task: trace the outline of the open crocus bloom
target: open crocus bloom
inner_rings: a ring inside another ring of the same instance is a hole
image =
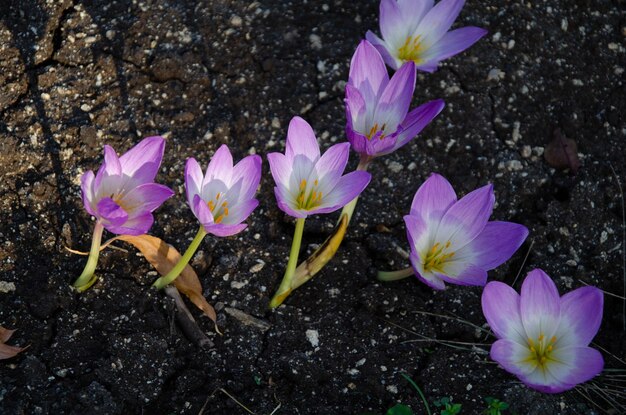
[[[221,237],[234,235],[245,229],[247,225],[242,223],[258,205],[258,201],[254,197],[260,181],[261,171],[261,158],[257,155],[249,155],[233,166],[233,158],[227,146],[223,144],[213,156],[204,175],[199,165],[195,159],[191,158],[187,160],[185,172],[185,184],[188,203],[194,214],[207,232]]]
[[[412,139],[439,114],[445,105],[442,100],[431,101],[408,112],[415,87],[415,65],[411,62],[405,64],[389,79],[388,73],[381,55],[369,42],[364,40],[359,45],[351,61],[349,80],[346,86],[346,96],[345,100],[347,120],[346,130],[347,136],[355,151],[365,156],[374,157],[390,153],[403,146]]]
[[[476,27],[465,27],[448,32],[463,7],[465,0],[442,0],[434,7],[434,0],[381,0],[380,7],[380,29],[383,40],[368,30],[366,37],[379,51],[388,65],[396,71],[404,62],[413,62],[417,69],[428,72],[434,72],[437,68],[439,62],[463,51],[471,46],[488,32],[484,29]]]
[[[312,128],[305,120],[299,117],[294,117],[290,123],[287,137],[285,154],[279,153],[271,153],[267,155],[272,175],[276,183],[275,192],[279,208],[292,217],[305,218],[309,215],[319,213],[330,213],[342,207],[359,195],[370,181],[371,175],[364,171],[355,171],[342,176],[348,160],[350,143],[342,143],[333,145],[321,157],[319,146]]]
[[[497,362],[506,370],[514,374],[528,386],[543,392],[554,393],[562,392],[590,379],[601,372],[604,364],[602,356],[597,350],[587,347],[600,327],[603,311],[603,294],[599,289],[589,286],[576,289],[560,297],[557,289],[552,279],[539,268],[530,272],[523,283],[520,296],[509,285],[499,282],[491,282],[485,287],[482,297],[482,306],[483,312],[492,330],[499,339],[491,347],[491,358]]]
[[[411,246],[410,260],[416,276],[425,283],[435,289],[445,289],[445,282],[463,285],[485,285],[487,278],[487,271],[495,268],[510,258],[528,236],[528,230],[523,226],[512,222],[488,221],[495,201],[492,185],[487,185],[471,192],[459,200],[449,182],[444,177],[433,173],[416,192],[411,208],[410,214],[404,217],[409,242]]]
[[[109,231],[116,234],[137,235],[147,233],[154,220],[151,213],[166,200],[173,195],[173,191],[167,187],[153,182],[159,168],[164,152],[165,141],[162,137],[157,136],[144,139],[119,158],[113,148],[107,145],[104,146],[104,161],[96,175],[91,171],[85,172],[81,179],[81,188],[84,207],[92,215]]]

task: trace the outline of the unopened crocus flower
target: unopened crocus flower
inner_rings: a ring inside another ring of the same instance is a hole
[[[433,72],[437,69],[439,62],[455,55],[470,47],[488,32],[484,29],[470,26],[448,31],[459,14],[466,0],[441,0],[435,6],[433,0],[381,0],[380,7],[380,29],[383,39],[368,30],[366,37],[379,51],[388,65],[395,70],[399,68],[406,62],[413,62],[418,70],[429,72]]]
[[[257,155],[249,155],[233,166],[233,159],[228,146],[222,145],[213,156],[204,175],[198,162],[193,158],[187,160],[185,171],[185,184],[188,203],[192,211],[200,223],[198,232],[183,256],[170,272],[156,281],[153,286],[160,289],[173,282],[183,270],[195,253],[207,233],[222,237],[235,235],[245,229],[247,225],[243,223],[258,205],[258,200],[254,198],[260,181],[261,173],[261,158]]]
[[[409,112],[409,108],[415,87],[415,66],[413,62],[406,63],[390,78],[380,53],[368,41],[363,40],[359,45],[351,61],[349,80],[346,86],[346,95],[345,100],[347,120],[346,130],[347,136],[354,149],[363,158],[371,158],[390,153],[408,143],[441,112],[445,104],[442,100],[435,100],[422,105]]]
[[[495,268],[510,258],[525,240],[528,234],[527,228],[516,223],[495,221],[488,221],[495,201],[492,185],[487,185],[471,192],[459,200],[449,182],[443,177],[437,174],[432,174],[417,191],[414,197],[409,215],[404,217],[409,243],[411,247],[410,261],[412,266],[412,273],[410,269],[389,273],[379,273],[379,279],[384,280],[398,279],[414,273],[419,279],[431,287],[440,290],[445,288],[445,282],[462,285],[485,285],[487,278],[487,271]]]
[[[280,287],[270,303],[270,307],[274,308],[281,304],[295,287],[292,282],[301,243],[305,218],[309,215],[320,213],[329,213],[337,210],[356,199],[370,181],[371,175],[364,171],[359,170],[343,175],[348,160],[350,143],[341,143],[332,146],[321,156],[319,146],[312,128],[305,120],[295,116],[290,122],[287,136],[285,153],[268,153],[271,172],[276,184],[275,193],[279,208],[289,215],[297,219],[288,265]]]
[[[104,228],[115,234],[138,235],[146,233],[154,222],[152,212],[166,200],[173,195],[173,191],[165,186],[153,182],[160,166],[164,151],[165,141],[161,136],[147,137],[119,158],[114,149],[108,145],[104,145],[104,162],[96,174],[91,171],[84,172],[81,181],[82,198],[85,209],[97,219],[89,258],[83,274],[76,280],[74,286],[81,291],[87,288],[96,281],[93,277],[100,247],[102,234]]]
[[[572,388],[578,384],[589,380],[601,372],[604,364],[602,356],[598,351],[588,346],[600,327],[603,311],[603,293],[599,289],[589,286],[576,289],[560,297],[557,288],[549,276],[540,269],[532,270],[523,282],[520,295],[508,285],[500,282],[491,282],[485,287],[482,297],[482,306],[483,312],[493,332],[499,339],[491,347],[491,358],[530,387],[543,392],[558,393]]]
[[[279,153],[271,153],[267,155],[272,175],[276,183],[275,193],[279,208],[292,217],[305,218],[309,215],[321,213],[329,213],[339,209],[359,195],[370,181],[371,175],[364,171],[356,171],[343,175],[349,154],[349,143],[341,143],[333,145],[321,156],[318,142],[310,125],[303,119],[295,116],[290,123],[287,136],[285,154]]]

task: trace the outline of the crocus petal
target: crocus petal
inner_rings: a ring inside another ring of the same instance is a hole
[[[568,347],[566,348],[555,348],[546,366],[551,375],[555,378],[562,384],[569,385],[568,390],[578,384],[587,381],[600,373],[604,366],[604,361],[602,355],[595,349],[587,347]]]
[[[366,128],[365,123],[367,119],[367,106],[360,92],[352,84],[347,84],[345,90],[345,100],[347,124],[349,128],[358,131],[362,131]],[[375,104],[371,104],[372,108]]]
[[[463,51],[471,46],[488,33],[487,30],[476,27],[464,27],[446,33],[444,36],[427,50],[422,57],[423,60],[427,62],[433,61],[438,62],[453,56]]]
[[[336,185],[332,191],[328,195],[324,196],[321,207],[322,209],[331,207],[335,210],[344,206],[360,194],[368,185],[371,179],[370,173],[363,171],[354,171],[343,176],[338,180]]]
[[[345,142],[333,145],[321,156],[315,166],[315,171],[319,181],[319,190],[325,195],[335,187],[345,169],[348,160],[350,148],[350,143]]]
[[[131,188],[140,184],[153,181],[157,173],[163,157],[165,144],[165,140],[159,136],[153,136],[144,139],[121,156],[119,160],[123,174],[128,178],[128,182],[127,186]]]
[[[410,211],[411,215],[419,216],[429,222],[438,224],[445,213],[457,200],[456,194],[450,183],[441,175],[433,173],[420,187],[417,191],[412,202]]]
[[[306,121],[300,117],[297,116],[292,118],[289,125],[288,130],[285,154],[289,160],[293,160],[298,155],[302,155],[310,160],[315,161],[319,158],[320,154],[319,146],[313,130],[311,126]]]
[[[429,223],[420,215],[406,215],[404,217],[407,233],[407,237],[412,251],[417,253],[422,252],[430,245],[433,235],[430,234]]]
[[[292,217],[299,218],[305,218],[308,216],[308,212],[303,211],[295,209],[295,203],[291,200],[292,198],[290,194],[285,189],[283,186],[276,186],[274,189],[275,195],[277,202],[279,208],[288,215]]]
[[[126,212],[128,212],[130,216],[135,216],[134,213],[138,211],[140,212],[145,211],[152,212],[161,205],[164,201],[173,196],[174,192],[164,185],[153,183],[146,183],[135,188],[125,195],[120,202]]]
[[[83,204],[88,213],[93,216],[96,216],[96,212],[92,209],[91,204],[94,200],[93,187],[92,189],[95,175],[91,170],[84,173],[81,178],[81,188],[82,198]]]
[[[508,285],[498,281],[494,281],[487,284],[483,292],[481,300],[483,313],[491,329],[497,337],[511,340],[523,346],[526,346],[526,334],[522,322],[520,312],[520,297],[516,291]]]
[[[383,60],[380,54],[372,44],[365,40],[362,40],[356,50],[351,61],[349,76],[349,83],[356,87],[360,92],[366,103],[373,102],[378,97],[389,81],[388,73]]]
[[[449,283],[460,285],[483,286],[486,284],[488,276],[486,270],[477,266],[461,261],[448,261],[442,264],[442,273],[436,272],[434,273],[436,276]]]
[[[460,249],[482,232],[492,212],[495,199],[493,192],[493,186],[489,184],[473,191],[462,198],[448,209],[442,218],[436,237],[436,241],[451,241],[454,250]]]
[[[261,174],[261,168],[262,160],[260,156],[256,155],[250,155],[238,162],[234,167],[231,181],[233,186],[240,181],[242,182],[239,197],[240,200],[248,200],[252,198],[256,192],[260,182]]]
[[[432,9],[434,4],[434,0],[421,0],[417,1],[413,0],[398,0],[398,5],[404,21],[403,24],[407,27],[408,33],[412,33],[418,28],[419,24],[428,11]]]
[[[139,215],[132,218],[126,221],[121,225],[115,225],[104,223],[104,227],[111,232],[116,234],[129,235],[135,236],[144,234],[148,232],[154,221],[153,215],[149,212],[144,212]]]
[[[247,224],[226,225],[222,224],[211,224],[209,225],[205,225],[205,230],[209,233],[219,237],[225,237],[234,235],[244,230],[247,226]]]
[[[436,290],[444,290],[446,287],[444,281],[430,272],[424,270],[418,253],[416,252],[412,252],[409,258],[413,269],[417,278],[424,283],[430,287]]]
[[[421,105],[410,112],[407,115],[400,125],[402,126],[402,131],[398,136],[394,151],[403,146],[413,139],[417,135],[442,111],[445,106],[445,101],[438,99]]]
[[[97,205],[97,209],[98,217],[104,219],[105,224],[108,224],[112,226],[120,226],[126,222],[128,218],[128,213],[117,203],[112,199],[108,197],[100,199]]]
[[[103,195],[111,195],[121,188],[122,183],[121,176],[121,165],[115,151],[112,147],[105,145],[104,148],[104,160],[101,166],[95,176],[93,187],[97,198]]]
[[[551,278],[540,269],[535,269],[528,274],[522,285],[520,307],[523,324],[528,337],[534,340],[539,338],[542,335],[549,339],[554,335],[555,331],[559,324],[560,312],[560,300],[557,288]]]
[[[397,70],[401,66],[403,62],[392,55],[389,50],[390,48],[387,43],[369,30],[366,34],[366,40],[374,46],[381,56],[386,64],[394,70]]]
[[[204,177],[200,166],[197,161],[193,158],[189,158],[186,163],[184,176],[185,178],[185,183],[186,195],[189,206],[192,207],[193,205],[194,196],[201,193],[203,179]]]
[[[473,240],[457,252],[458,258],[470,257],[472,262],[477,265],[486,270],[494,269],[509,259],[515,253],[525,240],[528,234],[528,230],[525,226],[514,223],[508,222],[491,221],[486,224],[482,232]]]
[[[231,180],[233,169],[233,158],[227,145],[222,144],[214,154],[209,163],[202,184],[202,191],[203,197],[205,188],[209,183],[215,180],[219,180],[228,185]]]
[[[425,15],[415,32],[423,37],[425,42],[429,45],[435,44],[438,40],[442,38],[452,25],[463,7],[465,0],[441,0]]]
[[[527,375],[534,372],[537,367],[536,363],[531,357],[531,353],[528,347],[508,339],[500,339],[493,343],[490,352],[490,357],[501,365],[504,369],[513,374],[520,376]]]
[[[408,34],[406,26],[404,23],[405,15],[404,17],[396,0],[381,0],[379,9],[380,15],[380,28],[383,38],[392,45],[401,45]]]
[[[270,167],[270,171],[274,180],[277,184],[281,184],[288,188],[293,168],[292,164],[288,158],[282,153],[275,152],[267,154],[267,159],[269,163]]]
[[[214,219],[210,209],[207,204],[199,195],[195,195],[193,201],[192,207],[192,211],[199,221],[205,228],[209,225],[214,223]]]
[[[406,117],[412,98],[415,87],[415,75],[416,77],[415,64],[412,62],[407,62],[394,74],[382,93],[377,104],[374,115],[374,120],[381,126],[385,125],[394,133],[398,126]]]
[[[247,219],[254,210],[259,204],[259,201],[256,199],[248,199],[244,201],[233,206],[230,210],[229,215],[225,217],[223,225],[227,225],[238,224]]]
[[[560,347],[581,346],[585,346],[589,344],[598,331],[602,320],[603,310],[603,295],[602,291],[594,287],[589,286],[576,289],[564,295],[560,300],[561,318],[558,330],[555,335],[557,339],[556,346]]]

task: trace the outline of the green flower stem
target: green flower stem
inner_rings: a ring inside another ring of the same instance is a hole
[[[275,308],[279,306],[290,293],[293,289],[292,284],[292,280],[295,272],[301,245],[304,227],[305,218],[298,218],[296,224],[290,255],[286,270],[282,281],[276,293],[269,304],[270,308]]]
[[[414,275],[414,271],[412,267],[408,267],[408,268],[396,271],[385,272],[381,271],[377,271],[377,279],[380,281],[394,281],[403,279]]]
[[[201,225],[196,235],[187,249],[176,265],[172,268],[168,274],[156,280],[153,285],[156,289],[161,289],[173,282],[177,278],[187,265],[199,247],[207,233],[203,226]]]
[[[104,227],[100,222],[96,222],[93,233],[91,247],[88,259],[84,269],[82,273],[74,283],[73,285],[79,292],[83,292],[92,286],[98,278],[95,275],[95,271],[98,261],[102,237]]]

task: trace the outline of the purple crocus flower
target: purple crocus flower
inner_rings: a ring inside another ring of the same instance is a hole
[[[95,176],[93,171],[88,171],[83,174],[81,181],[82,198],[85,209],[92,215],[96,217],[99,223],[111,232],[116,234],[137,235],[147,233],[154,220],[151,213],[166,200],[173,195],[173,191],[167,187],[153,182],[159,168],[164,152],[165,141],[160,135],[144,139],[119,158],[113,148],[107,145],[104,146],[104,162]]]
[[[254,197],[260,181],[261,171],[261,158],[257,155],[249,155],[233,166],[233,159],[229,149],[226,145],[222,145],[215,153],[210,161],[204,176],[197,161],[193,157],[187,160],[185,172],[185,182],[187,198],[190,207],[194,214],[207,232],[221,237],[234,235],[245,229],[247,225],[242,223],[258,205],[258,201]]]
[[[442,100],[435,100],[422,105],[408,113],[415,86],[415,67],[412,62],[406,63],[390,78],[380,53],[368,41],[362,40],[352,58],[345,100],[347,120],[346,130],[347,136],[355,151],[363,156],[374,157],[390,153],[403,146],[411,140],[441,112],[445,104]]]
[[[380,29],[383,39],[368,30],[366,37],[379,51],[388,65],[396,71],[404,62],[414,62],[417,69],[428,72],[434,72],[437,68],[439,62],[455,55],[470,47],[488,32],[484,29],[476,27],[465,27],[448,32],[463,7],[465,0],[442,0],[435,6],[433,0],[381,0],[380,7]]]
[[[596,376],[602,371],[604,363],[602,356],[598,351],[588,346],[600,327],[603,311],[603,294],[599,289],[589,286],[576,289],[560,297],[557,288],[549,276],[540,269],[535,269],[529,273],[523,283],[520,295],[508,285],[500,282],[491,282],[485,287],[482,297],[482,306],[483,312],[492,330],[499,339],[491,347],[491,358],[530,387],[546,393],[558,393],[569,389]]]
[[[487,271],[495,268],[509,259],[525,240],[528,234],[527,228],[516,223],[495,221],[488,221],[495,201],[492,185],[487,185],[473,191],[457,201],[457,197],[450,183],[444,177],[433,173],[417,191],[414,197],[409,215],[404,217],[409,242],[411,246],[410,262],[417,277],[432,288],[440,290],[445,288],[444,282],[462,285],[485,285],[487,278]]]
[[[319,146],[312,128],[305,120],[299,117],[295,117],[290,121],[287,137],[285,154],[279,153],[271,153],[267,155],[272,175],[276,183],[275,192],[279,208],[292,217],[305,218],[309,215],[320,213],[329,213],[341,208],[360,194],[370,181],[371,175],[364,171],[355,171],[342,176],[349,157],[349,143],[342,143],[331,146],[321,157]]]

